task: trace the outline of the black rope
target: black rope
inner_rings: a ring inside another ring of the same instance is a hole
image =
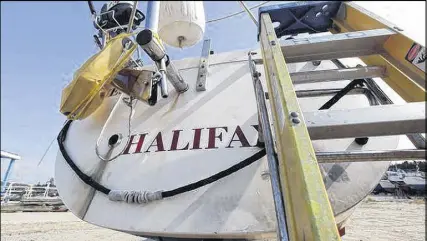
[[[57,139],[58,141],[59,148],[63,156],[66,161],[77,175],[80,179],[88,185],[92,187],[96,190],[101,192],[107,195],[111,190],[100,184],[94,180],[92,178],[81,171],[72,160],[66,151],[63,145],[64,140],[65,142],[66,135],[71,124],[72,120],[70,120],[64,125],[63,129],[60,132]]]
[[[168,191],[162,192],[162,198],[170,197],[186,192],[194,190],[214,182],[232,174],[236,172],[253,163],[261,158],[266,155],[265,149],[261,149],[260,151],[227,169],[220,172],[209,177],[187,185]],[[96,190],[105,194],[108,195],[111,190],[102,185],[94,180],[89,176],[82,172],[73,161],[67,153],[63,144],[66,138],[67,133],[72,122],[72,120],[68,120],[60,132],[57,139],[60,151],[64,158],[71,168],[82,181]]]
[[[346,86],[342,89],[328,101],[323,105],[319,108],[319,110],[323,110],[328,109],[338,102],[339,100],[352,90],[356,88],[358,86],[362,86],[365,82],[365,80],[363,79],[356,79],[352,81]]]
[[[319,110],[323,110],[328,109],[338,102],[338,101],[352,90],[359,86],[362,86],[368,83],[365,79],[355,79],[342,89],[328,101],[323,105],[319,108]],[[355,142],[360,145],[364,145],[368,142],[369,138],[367,137],[357,137],[356,139],[355,137]],[[332,61],[339,67],[343,66],[341,62],[338,61],[340,60],[334,60],[336,61]],[[371,91],[370,89],[367,90]]]
[[[220,172],[209,177],[193,183],[168,191],[166,191],[162,192],[162,197],[169,197],[186,192],[191,191],[211,183],[223,178],[249,165],[263,157],[266,153],[265,149],[261,149],[260,151],[240,162],[234,165],[227,169]]]

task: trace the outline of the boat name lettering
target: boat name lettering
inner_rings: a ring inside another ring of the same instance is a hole
[[[137,134],[131,135],[130,140],[123,153],[124,154],[135,154],[145,152],[151,152],[174,151],[208,149],[231,148],[256,147],[256,138],[255,143],[251,144],[250,143],[242,128],[239,126],[231,128],[225,126],[213,127],[197,128],[191,129],[191,135],[187,135],[183,137],[184,130],[173,130],[171,136],[165,136],[163,132],[158,132],[153,140],[148,140],[147,137],[148,133]],[[258,125],[251,125],[252,128],[248,128],[247,131],[258,131]],[[143,148],[144,144],[149,145]],[[232,129],[232,133],[228,131]]]

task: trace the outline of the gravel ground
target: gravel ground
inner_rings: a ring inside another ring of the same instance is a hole
[[[356,210],[351,217],[346,228],[346,234],[343,238],[344,241],[393,241],[402,240],[421,241],[425,240],[426,235],[425,226],[425,202],[422,200],[398,200],[386,197],[377,197],[371,196],[366,199]],[[141,241],[145,239],[123,233],[101,228],[91,224],[81,221],[69,212],[64,213],[1,213],[1,241],[55,241],[59,240],[64,241],[108,241],[112,240],[131,241]]]

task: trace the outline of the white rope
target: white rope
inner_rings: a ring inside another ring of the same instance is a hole
[[[238,12],[222,17],[219,18],[206,21],[206,23],[210,23],[226,19],[246,12],[245,10]],[[248,9],[250,10],[254,9],[266,4],[267,3],[271,1],[265,1],[257,5],[250,8]]]
[[[129,191],[115,190],[111,190],[108,194],[108,196],[109,200],[114,201],[123,201],[127,203],[140,203],[138,204],[146,203],[157,200],[161,200],[163,198],[162,195],[162,191],[151,192],[147,191]]]

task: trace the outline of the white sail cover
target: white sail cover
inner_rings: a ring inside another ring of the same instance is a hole
[[[204,12],[203,1],[161,1],[160,6],[159,22],[158,33],[160,38],[167,44],[174,47],[180,47],[180,48],[192,46],[199,42],[203,37],[205,29],[205,14]]]

